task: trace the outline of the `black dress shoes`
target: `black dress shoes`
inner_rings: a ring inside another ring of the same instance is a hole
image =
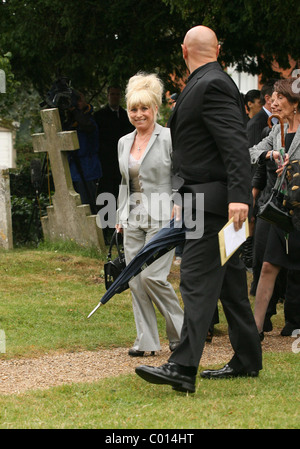
[[[135,369],[136,374],[140,376],[143,379],[151,383],[156,384],[164,384],[171,385],[173,389],[178,391],[194,393],[195,391],[195,386],[196,376],[187,375],[180,373],[180,367],[175,363],[170,362],[158,367],[153,367],[144,365],[140,366]]]
[[[232,368],[227,364],[223,368],[216,370],[206,370],[204,371],[199,375],[203,378],[210,379],[221,379],[225,378],[244,377],[257,377],[258,375],[258,371],[252,371],[248,372],[244,371],[237,371]]]
[[[134,357],[143,357],[145,353],[145,351],[140,351],[133,348],[131,348],[130,350],[129,348],[128,354],[129,356]],[[155,351],[151,351],[150,355],[153,356],[155,355]]]

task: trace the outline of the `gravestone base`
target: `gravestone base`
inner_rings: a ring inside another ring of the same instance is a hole
[[[105,250],[105,242],[103,236],[102,229],[97,226],[96,221],[97,215],[91,215],[90,206],[80,204],[80,196],[75,192],[73,199],[69,197],[69,204],[65,206],[63,214],[58,214],[55,210],[58,205],[56,205],[55,196],[53,199],[53,205],[47,207],[47,216],[42,217],[41,220],[44,237],[47,240],[54,242],[60,240],[71,240],[84,247],[96,247]]]

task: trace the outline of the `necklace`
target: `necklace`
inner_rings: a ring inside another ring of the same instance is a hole
[[[142,151],[145,144],[145,148],[147,145],[148,141],[149,141],[152,134],[152,131],[151,134],[147,134],[145,138],[144,136],[144,139],[141,139],[139,144],[138,139],[138,135],[136,135],[136,139],[137,149],[138,152]]]

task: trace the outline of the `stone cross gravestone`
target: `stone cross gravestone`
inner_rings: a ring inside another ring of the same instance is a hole
[[[32,134],[34,152],[47,152],[49,156],[55,190],[53,198],[53,204],[47,207],[47,216],[41,218],[44,236],[49,240],[53,241],[61,239],[66,240],[73,240],[79,244],[88,247],[96,247],[102,250],[106,249],[102,231],[96,224],[96,215],[91,215],[90,206],[81,204],[80,195],[74,190],[68,162],[67,152],[80,148],[76,131],[62,131],[58,109],[46,109],[41,111],[41,115],[44,133]]]
[[[15,155],[14,142],[15,130],[0,126],[0,247],[7,249],[13,249],[12,219],[11,214],[10,182],[9,172],[9,168],[15,168]]]

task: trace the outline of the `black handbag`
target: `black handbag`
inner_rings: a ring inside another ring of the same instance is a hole
[[[296,230],[300,230],[300,160],[291,160],[290,164],[287,167],[287,190],[283,202],[284,206],[288,209],[291,216],[293,225]]]
[[[126,266],[125,257],[122,242],[121,244],[122,238],[122,234],[114,231],[110,244],[109,251],[107,257],[107,262],[104,264],[105,286],[107,290],[119,276]],[[118,252],[118,257],[113,260],[111,258],[112,249],[115,244]]]
[[[268,201],[263,205],[259,209],[257,216],[262,219],[270,223],[275,225],[283,230],[287,233],[291,232],[293,229],[293,225],[291,216],[288,210],[283,203],[284,199],[284,195],[282,192],[282,185],[285,180],[285,178],[287,167],[285,167],[283,171],[281,176],[277,178],[276,182],[272,190],[271,195]]]

